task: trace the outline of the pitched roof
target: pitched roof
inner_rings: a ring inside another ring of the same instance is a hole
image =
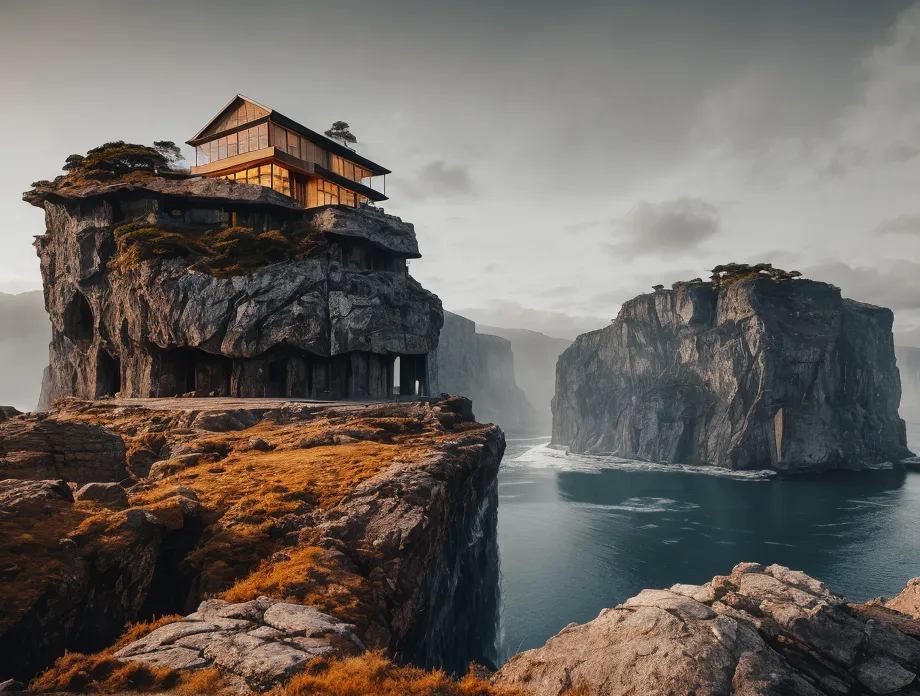
[[[388,169],[362,156],[350,149],[324,135],[312,130],[274,110],[238,93],[194,136],[186,142],[193,146],[213,135],[242,126],[246,123],[259,120],[267,117],[272,121],[293,131],[333,153],[350,160],[372,171],[377,175],[391,173]],[[239,121],[240,112],[245,120]],[[236,114],[236,124],[232,122]]]

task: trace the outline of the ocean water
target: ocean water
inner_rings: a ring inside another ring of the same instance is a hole
[[[664,588],[676,583],[702,583],[744,561],[777,563],[810,573],[853,601],[896,594],[911,577],[920,576],[920,472],[890,471],[780,479],[767,472],[732,473],[703,468],[658,466],[612,458],[570,455],[547,447],[548,438],[518,440],[510,438],[499,476],[498,536],[501,561],[501,658],[538,646],[569,623],[593,620],[601,609],[619,604],[644,588]],[[909,426],[909,442],[920,452],[920,426]]]

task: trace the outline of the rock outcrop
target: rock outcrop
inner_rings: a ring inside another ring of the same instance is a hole
[[[147,477],[135,470],[127,488],[127,508],[110,486],[80,486],[56,480],[0,480],[0,676],[27,680],[67,651],[90,653],[111,647],[127,623],[192,611],[206,598],[240,604],[266,596],[337,618],[335,624],[350,624],[361,643],[422,666],[440,666],[463,673],[470,661],[494,664],[498,621],[497,473],[505,442],[499,428],[472,423],[470,403],[463,399],[367,405],[268,404],[258,401],[193,399],[86,402],[65,399],[49,412],[14,417],[2,427],[84,428],[118,440],[129,461],[143,455],[154,462]],[[259,676],[228,667],[229,671],[258,684]],[[46,440],[32,437],[38,455],[45,453]],[[271,631],[243,639],[251,647]],[[206,612],[226,605],[206,602]]]
[[[611,326],[582,335],[559,358],[553,407],[553,443],[576,452],[605,453],[651,461],[705,464],[735,469],[772,469],[789,473],[835,469],[862,470],[908,458],[904,422],[897,416],[901,390],[894,352],[891,311],[843,298],[838,288],[821,282],[751,277],[714,287],[704,282],[677,283],[672,290],[660,290],[628,300]]]
[[[43,387],[44,406],[61,397],[172,396],[192,392],[207,395],[337,398],[390,398],[395,383],[426,392],[428,381],[426,355],[436,347],[442,320],[440,300],[408,275],[406,260],[419,256],[413,225],[372,210],[333,206],[305,211],[290,199],[263,187],[218,180],[151,180],[97,184],[31,192],[26,199],[45,210],[47,232],[36,241],[44,281],[45,303],[52,325],[50,384]],[[401,357],[401,375],[393,375],[395,357]],[[213,253],[224,259],[215,271]]]
[[[364,646],[354,632],[355,627],[320,612],[313,607],[281,602],[264,596],[244,603],[231,603],[220,600],[205,600],[195,612],[179,621],[162,626],[115,652],[114,657],[122,661],[181,670],[197,670],[216,667],[228,677],[228,681],[252,690],[263,691],[281,683],[295,674],[304,670],[311,659],[341,652],[350,645],[360,651]]]
[[[668,590],[646,590],[613,609],[604,609],[596,619],[586,624],[568,626],[542,647],[513,656],[492,679],[495,684],[521,687],[532,696],[558,696],[568,692],[604,695],[625,694],[727,694],[753,696],[839,696],[861,694],[920,694],[917,675],[920,670],[920,621],[878,605],[851,605],[815,579],[783,567],[744,563],[735,567],[730,576],[718,576],[703,586],[676,585]]]
[[[120,437],[94,425],[48,419],[35,413],[0,421],[0,479],[61,479],[81,485],[96,482],[120,482],[129,478],[126,450]]]
[[[433,387],[435,391],[466,396],[471,399],[478,419],[483,422],[495,422],[507,431],[528,432],[539,427],[539,416],[515,381],[515,361],[510,342],[497,336],[477,332],[475,322],[453,313],[445,311],[435,362],[437,370]]]

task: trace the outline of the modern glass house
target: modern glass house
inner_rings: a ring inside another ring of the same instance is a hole
[[[374,178],[391,172],[341,144],[241,95],[237,95],[187,143],[195,148],[195,164],[191,169],[192,174],[226,179],[269,187],[292,198],[307,208],[335,204],[359,207],[364,204],[386,200],[386,196],[373,187]]]

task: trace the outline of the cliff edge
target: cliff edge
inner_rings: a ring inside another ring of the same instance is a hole
[[[608,453],[623,457],[662,462],[712,465],[734,469],[772,469],[788,473],[836,469],[861,470],[898,461],[911,455],[906,445],[905,424],[897,414],[901,391],[892,335],[892,311],[843,298],[838,288],[821,282],[750,273],[729,283],[693,281],[639,296],[625,303],[611,326],[580,336],[558,359],[553,407],[553,443],[581,453]]]
[[[468,400],[334,406],[230,400],[181,399],[171,400],[87,402],[68,399],[44,414],[4,415],[0,428],[0,674],[26,681],[57,661],[39,682],[49,691],[81,691],[126,669],[188,670],[209,667],[256,690],[265,690],[304,670],[312,658],[376,649],[415,665],[464,672],[470,662],[493,663],[498,622],[497,473],[505,442],[499,428],[473,423]],[[142,621],[123,636],[125,626]]]

